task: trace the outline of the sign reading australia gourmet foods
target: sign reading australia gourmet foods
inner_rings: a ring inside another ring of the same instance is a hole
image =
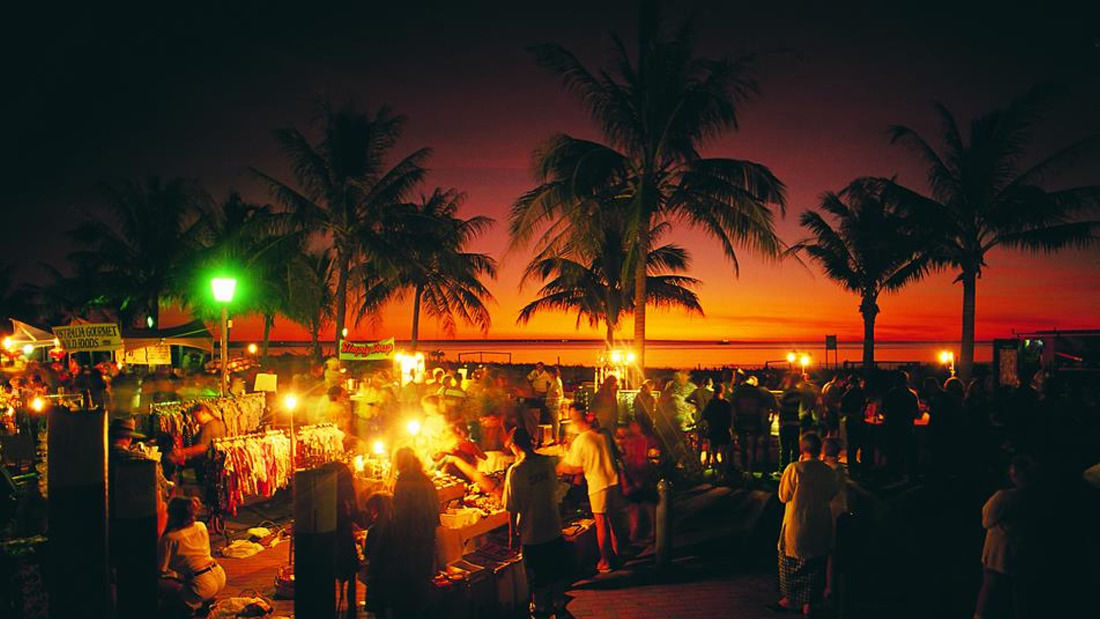
[[[373,361],[380,360],[389,360],[393,358],[395,349],[395,338],[390,338],[372,342],[355,342],[340,340],[339,355],[339,360]]]
[[[106,351],[116,350],[122,347],[122,340],[118,324],[111,323],[90,323],[67,326],[59,326],[53,327],[53,332],[59,341],[61,348],[71,352]]]

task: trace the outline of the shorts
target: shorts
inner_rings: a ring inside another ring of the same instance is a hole
[[[543,588],[563,579],[566,575],[567,566],[571,563],[567,555],[565,542],[562,537],[558,537],[548,542],[531,545],[523,545],[524,566],[531,586],[536,589]]]
[[[620,503],[618,499],[621,495],[619,487],[615,485],[603,489],[589,494],[591,510],[593,514],[604,514],[616,511]]]

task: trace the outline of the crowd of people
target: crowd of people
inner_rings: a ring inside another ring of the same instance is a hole
[[[486,451],[508,452],[515,458],[501,489],[516,544],[523,547],[537,611],[547,616],[563,603],[561,592],[569,575],[562,567],[561,480],[574,479],[585,487],[597,537],[599,573],[617,569],[632,548],[652,536],[659,475],[681,473],[677,457],[701,459],[720,482],[765,487],[773,482],[785,510],[777,547],[782,610],[814,613],[831,595],[840,524],[849,511],[848,489],[852,480],[868,487],[964,480],[976,492],[991,492],[1007,469],[1010,485],[993,493],[979,515],[987,536],[980,560],[984,573],[975,617],[995,616],[999,609],[1032,605],[1036,576],[1035,488],[1047,480],[1082,470],[1100,458],[1086,437],[1096,435],[1097,386],[1040,374],[1032,383],[993,386],[992,377],[967,382],[928,373],[917,380],[902,370],[819,373],[820,386],[806,373],[767,371],[672,372],[663,380],[649,379],[625,402],[614,374],[589,393],[577,380],[566,389],[561,370],[539,363],[527,374],[508,367],[440,368],[403,376],[395,370],[370,368],[360,374],[332,359],[285,378],[296,393],[313,395],[296,413],[298,423],[333,422],[358,442],[385,440],[401,430],[411,411],[422,419],[439,418],[448,441],[425,461],[407,448],[396,453],[394,490],[358,501],[347,517],[370,532],[365,550],[370,607],[398,616],[421,616],[430,576],[439,505],[425,467],[433,466],[472,481]],[[0,386],[0,406],[23,411],[30,400],[59,392],[77,393],[112,410],[112,461],[123,457],[141,437],[127,416],[143,402],[189,399],[216,392],[216,377],[162,370],[147,375],[107,364],[90,366],[30,363]],[[209,556],[209,535],[195,518],[196,505],[168,497],[171,483],[161,479],[167,523],[161,544],[161,566],[179,582],[169,588],[176,603],[190,609],[210,599],[224,584],[224,573]],[[191,412],[203,428],[196,445],[166,452],[165,466],[199,465],[207,444],[226,430],[200,404]],[[248,377],[236,377],[231,390],[243,392]]]

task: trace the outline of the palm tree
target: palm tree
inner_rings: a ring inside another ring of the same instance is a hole
[[[384,106],[371,115],[358,112],[351,104],[335,109],[326,103],[322,108],[323,134],[321,141],[314,145],[296,128],[277,129],[275,136],[292,165],[297,188],[257,170],[252,171],[267,182],[276,200],[290,210],[302,230],[318,231],[330,238],[334,252],[336,282],[335,295],[335,332],[338,339],[345,326],[350,273],[357,264],[378,257],[378,245],[382,242],[379,223],[385,211],[404,201],[425,174],[423,166],[430,154],[430,149],[422,148],[403,158],[391,167],[387,167],[387,160],[400,135],[407,119]]]
[[[574,249],[571,255],[539,255],[529,264],[524,275],[524,281],[535,277],[544,282],[538,298],[521,309],[517,322],[524,325],[537,313],[543,311],[577,312],[577,327],[586,318],[590,326],[595,327],[602,321],[606,326],[606,340],[609,347],[613,346],[615,331],[619,325],[622,314],[636,311],[634,300],[633,272],[623,268],[630,246],[626,241],[623,226],[607,225],[606,220],[602,228],[602,239],[589,250]],[[652,248],[647,257],[647,305],[659,307],[678,307],[702,316],[703,310],[693,289],[699,282],[692,278],[672,273],[687,271],[690,261],[687,251],[673,243]],[[655,244],[671,226],[662,223],[650,232],[650,240]]]
[[[890,199],[881,184],[871,179],[857,179],[838,193],[828,192],[821,197],[820,208],[834,220],[832,224],[816,211],[805,211],[799,221],[813,236],[794,245],[788,251],[792,253],[804,253],[823,268],[826,276],[862,298],[859,308],[864,324],[863,365],[868,371],[874,367],[875,322],[879,309],[876,301],[883,291],[895,291],[923,277],[929,269],[929,253],[923,249],[922,239],[913,231],[911,223]]]
[[[17,284],[13,278],[14,268],[12,264],[2,264],[0,268],[0,321],[16,318],[26,321],[34,319],[35,310],[33,300],[35,289],[26,283]]]
[[[289,280],[292,284],[289,289],[287,316],[292,320],[307,327],[311,338],[311,353],[316,360],[322,357],[319,339],[321,330],[334,319],[334,310],[332,286],[334,263],[328,250],[314,253],[304,252],[289,263]]]
[[[209,285],[209,275],[212,270],[221,268],[235,271],[241,290],[234,303],[238,311],[245,314],[256,313],[262,315],[264,327],[262,354],[267,357],[271,330],[277,315],[286,315],[290,287],[290,270],[292,262],[301,254],[306,234],[292,230],[288,214],[274,211],[270,206],[247,203],[234,191],[222,204],[220,209],[210,209],[195,227],[196,246],[189,264],[191,271],[190,280],[194,298],[202,298]],[[201,313],[203,308],[195,306],[194,311]]]
[[[782,244],[775,234],[771,204],[785,210],[784,186],[767,167],[751,161],[702,157],[698,150],[707,139],[738,127],[738,107],[758,91],[747,60],[695,58],[688,24],[670,37],[660,33],[655,2],[645,0],[640,21],[639,48],[633,59],[620,39],[614,38],[613,70],[591,72],[572,53],[555,44],[534,47],[537,62],[560,76],[568,89],[578,95],[602,131],[605,144],[564,135],[553,136],[534,158],[539,185],[518,199],[510,212],[510,230],[513,248],[525,245],[543,226],[562,218],[578,220],[588,216],[592,209],[611,201],[627,203],[631,250],[624,267],[634,271],[634,342],[640,367],[644,368],[647,285],[646,257],[652,248],[651,230],[662,221],[680,221],[695,226],[719,242],[738,273],[736,246],[744,246],[770,257],[780,256]]]
[[[935,106],[940,119],[942,144],[939,151],[913,129],[905,126],[890,127],[891,140],[913,149],[927,167],[928,198],[894,184],[906,204],[934,231],[939,264],[958,270],[957,280],[963,285],[962,325],[959,374],[966,379],[971,375],[974,353],[976,280],[981,276],[988,251],[1001,246],[1028,251],[1050,253],[1069,247],[1082,247],[1094,242],[1100,222],[1080,219],[1081,213],[1100,204],[1100,186],[1092,185],[1050,190],[1044,187],[1051,178],[1100,146],[1100,136],[1092,135],[1057,150],[1029,166],[1022,165],[1034,124],[1039,120],[1050,93],[1046,88],[1034,88],[1011,102],[1008,106],[971,120],[968,135],[964,136],[954,115],[942,103]]]
[[[124,181],[105,186],[104,217],[87,219],[69,234],[75,242],[88,248],[70,253],[69,258],[83,269],[95,272],[104,295],[117,312],[123,325],[135,325],[147,321],[159,325],[159,304],[166,298],[184,298],[185,289],[181,276],[181,266],[190,249],[194,224],[209,207],[210,197],[194,182],[177,178],[164,181],[153,176],[144,182]]]
[[[360,318],[391,300],[401,300],[412,294],[411,348],[416,350],[419,339],[419,325],[421,310],[441,322],[446,334],[454,336],[457,316],[464,324],[475,325],[486,333],[491,324],[491,317],[485,305],[493,296],[480,280],[484,277],[496,278],[496,263],[489,255],[467,251],[467,246],[494,224],[493,219],[479,216],[464,220],[455,215],[466,196],[453,189],[436,188],[431,195],[422,196],[419,202],[405,205],[403,210],[391,209],[392,216],[384,218],[381,228],[386,231],[383,237],[388,247],[363,269],[363,292],[359,313]]]

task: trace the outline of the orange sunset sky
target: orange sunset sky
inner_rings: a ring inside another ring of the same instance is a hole
[[[532,151],[556,131],[598,140],[599,135],[583,108],[526,50],[532,43],[560,42],[591,67],[607,66],[613,30],[632,42],[637,4],[632,0],[551,3],[351,3],[336,10],[298,11],[275,2],[263,11],[212,21],[196,6],[199,31],[182,15],[149,28],[143,15],[103,6],[76,33],[32,26],[50,20],[25,20],[37,55],[21,54],[14,78],[26,83],[8,115],[15,122],[5,208],[9,229],[36,232],[12,236],[9,249],[22,279],[39,283],[38,262],[62,265],[70,247],[63,232],[96,210],[96,184],[105,179],[179,176],[196,179],[219,201],[233,188],[255,203],[272,199],[249,171],[250,166],[290,181],[291,171],[270,132],[279,127],[311,128],[319,100],[353,101],[364,111],[386,103],[409,120],[393,158],[427,145],[433,149],[424,193],[437,186],[459,188],[469,195],[460,215],[488,214],[498,224],[474,246],[500,261],[489,338],[601,338],[603,330],[575,329],[573,316],[543,314],[524,327],[514,324],[519,308],[534,297],[538,286],[518,287],[530,249],[507,252],[507,207],[535,183],[529,170]],[[704,155],[750,159],[768,165],[788,187],[788,213],[776,225],[788,244],[803,238],[797,217],[827,190],[838,190],[859,175],[894,176],[923,192],[925,175],[911,153],[888,143],[887,126],[904,123],[935,140],[939,126],[931,104],[941,100],[965,123],[1041,82],[1056,81],[1066,87],[1037,126],[1026,164],[1086,135],[1100,133],[1100,46],[1093,20],[1038,3],[1027,11],[969,10],[954,3],[795,3],[788,7],[703,1],[696,4],[697,50],[704,57],[756,52],[760,94],[741,107],[740,128],[704,145]],[[647,336],[656,339],[817,341],[828,332],[856,341],[862,333],[857,297],[839,290],[812,265],[770,264],[744,252],[738,279],[714,242],[681,225],[669,239],[689,248],[706,317],[651,311]],[[1100,247],[1041,257],[994,250],[978,287],[977,338],[1009,337],[1014,330],[1100,327]],[[950,273],[939,273],[881,301],[877,336],[883,340],[951,340],[960,337],[961,290]],[[409,337],[411,309],[398,303],[384,311],[380,326],[352,326],[352,338]],[[1095,159],[1053,181],[1053,186],[1099,183]],[[233,339],[258,339],[258,320],[238,319]],[[305,339],[304,331],[279,318],[274,339]],[[432,320],[423,318],[422,339],[446,337]],[[478,331],[460,325],[457,338],[482,338]],[[673,24],[686,8],[667,2]],[[632,337],[629,318],[619,334]]]

